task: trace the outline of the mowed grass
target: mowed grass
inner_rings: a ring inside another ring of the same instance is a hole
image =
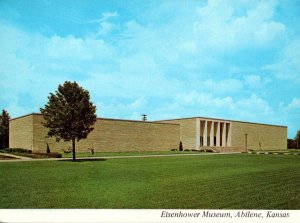
[[[128,151],[124,152],[96,152],[93,154],[92,154],[89,152],[76,152],[76,157],[98,157],[117,156],[135,156],[154,155],[164,155],[183,154],[197,154],[202,153],[199,151]],[[65,158],[72,158],[72,153],[62,153],[62,157]]]
[[[233,155],[216,155],[169,157],[109,159],[101,161],[85,161],[79,162],[59,161],[0,162],[0,208],[132,208],[209,209],[300,209],[300,155],[263,155],[235,154]]]

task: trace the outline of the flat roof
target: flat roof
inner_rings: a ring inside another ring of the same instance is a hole
[[[102,118],[97,117],[96,119],[99,120],[107,120],[116,121],[133,122],[146,123],[157,124],[161,124],[176,125],[180,125],[176,123],[165,123],[153,121],[149,121],[135,120],[124,119],[110,118],[104,118],[100,117]],[[43,116],[42,115],[41,113],[30,113],[32,114],[28,114],[14,118],[11,118],[10,121],[11,121],[22,118],[33,115]]]
[[[97,119],[104,120],[118,121],[131,122],[137,122],[144,123],[159,124],[167,124],[178,125],[180,124],[174,123],[165,123],[153,121],[149,121],[133,120],[124,119],[110,118],[98,118],[97,116]]]
[[[155,122],[171,121],[181,120],[188,119],[194,119],[198,118],[203,119],[207,119],[219,121],[236,122],[243,123],[254,124],[265,125],[270,126],[283,127],[287,128],[287,126],[279,125],[269,124],[253,122],[242,121],[234,120],[224,119],[218,118],[214,118],[206,117],[196,116],[196,117],[180,118],[171,119],[159,120]]]
[[[40,113],[32,113],[24,115],[18,117],[12,118],[8,121],[10,121],[22,118],[32,115],[37,115]]]
[[[271,126],[282,127],[288,128],[286,127],[288,126],[269,124],[262,123],[250,122],[242,121],[225,119],[215,118],[205,117],[197,116],[195,117],[181,118],[169,119],[153,121],[146,121],[146,123],[161,124],[168,124],[179,125],[176,123],[163,123],[161,122],[168,121],[172,121],[188,119],[194,119],[198,118],[203,119],[207,119],[219,121],[237,122],[242,123],[255,124]],[[143,122],[144,124],[144,121],[138,120],[120,119],[114,118],[101,118],[97,117],[97,119],[110,120],[117,121],[136,122]],[[13,120],[21,118],[32,115],[43,115],[40,113],[33,113],[25,115],[10,119],[11,120]]]

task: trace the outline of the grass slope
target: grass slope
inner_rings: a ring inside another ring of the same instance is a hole
[[[234,155],[223,155],[180,157],[135,158],[125,159],[113,159],[102,161],[92,161],[76,162],[64,161],[4,162],[0,163],[0,208],[166,208],[215,209],[300,209],[300,156],[290,155],[260,155],[236,154]]]

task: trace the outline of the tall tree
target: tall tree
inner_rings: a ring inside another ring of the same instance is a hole
[[[294,139],[296,143],[297,149],[299,148],[300,144],[300,130],[298,130]]]
[[[49,100],[45,106],[45,108],[39,108],[43,116],[45,121],[43,125],[49,129],[48,136],[55,137],[57,141],[63,140],[66,141],[72,141],[72,145],[73,161],[77,160],[76,159],[75,152],[75,141],[79,141],[87,137],[89,133],[93,130],[93,125],[96,121],[96,108],[90,100],[90,96],[88,91],[79,86],[76,82],[72,82],[66,81],[63,85],[59,85],[57,90],[54,95],[52,92],[48,98]]]
[[[0,148],[8,148],[9,146],[9,122],[10,118],[9,114],[6,110],[2,110],[2,114],[0,116]]]

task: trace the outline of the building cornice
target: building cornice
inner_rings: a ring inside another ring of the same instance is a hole
[[[211,121],[229,122],[235,122],[242,123],[253,124],[264,125],[271,126],[282,127],[287,128],[287,126],[279,125],[270,124],[262,123],[252,122],[242,121],[226,119],[216,118],[205,117],[195,116],[197,117],[180,118],[171,119],[159,120],[155,122],[173,121],[180,120],[193,119],[200,118],[198,119],[203,119]]]
[[[195,117],[181,118],[169,119],[153,121],[146,121],[146,122],[138,120],[121,119],[113,118],[103,118],[97,117],[97,120],[107,120],[118,121],[135,122],[144,123],[163,124],[172,124],[177,125],[180,123],[164,123],[164,121],[174,121],[179,120],[194,119],[198,118],[201,119],[205,119],[210,121],[213,120],[213,121],[234,122],[250,124],[265,125],[269,126],[282,127],[287,128],[287,126],[270,124],[261,123],[253,122],[240,121],[236,120],[223,119],[206,117],[197,116]],[[37,115],[41,116],[43,114],[39,113],[33,113],[25,115],[10,119],[11,121],[14,120],[26,117],[32,115]]]

